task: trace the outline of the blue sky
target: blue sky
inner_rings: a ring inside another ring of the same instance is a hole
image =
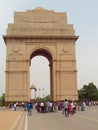
[[[67,14],[67,19],[69,24],[74,24],[75,34],[80,37],[76,43],[76,52],[77,66],[78,74],[77,72],[78,82],[78,88],[81,88],[84,84],[88,84],[89,82],[93,82],[98,88],[98,57],[97,59],[98,53],[98,0],[12,0],[8,1],[4,0],[1,0],[0,3],[0,94],[2,94],[5,90],[5,71],[6,51],[6,47],[2,37],[3,34],[5,36],[8,23],[13,23],[14,13],[14,11],[25,11],[29,9],[34,9],[37,7],[43,7],[47,9],[56,11],[57,12],[66,12]],[[42,57],[41,57],[43,60],[45,64],[46,61],[46,66],[48,65],[47,60]],[[46,87],[45,89],[49,90],[49,86],[48,89]],[[46,85],[48,86],[46,82],[45,87]],[[36,61],[39,62],[41,61]]]

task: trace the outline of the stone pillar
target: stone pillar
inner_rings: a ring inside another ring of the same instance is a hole
[[[13,44],[11,42],[7,44],[7,53],[6,68],[6,93],[5,100],[8,101],[29,101],[30,98],[29,95],[30,97],[29,90],[30,92],[29,87],[30,89],[29,84],[29,62],[25,60],[24,60],[23,56],[24,57],[20,50],[21,50],[21,46],[20,48],[19,45],[17,49],[17,45],[15,48],[15,44],[13,49]]]

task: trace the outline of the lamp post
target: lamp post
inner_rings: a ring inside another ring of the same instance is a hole
[[[44,87],[43,89],[43,99],[44,97]]]
[[[36,93],[37,89],[35,89],[35,101],[36,99]]]
[[[41,89],[39,87],[39,100],[40,98],[40,93]]]

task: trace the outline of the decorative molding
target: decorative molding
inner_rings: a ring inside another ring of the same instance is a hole
[[[39,37],[37,34],[37,36],[23,35],[4,35],[3,37],[6,44],[6,41],[10,39],[11,41],[11,39],[14,40],[21,40],[19,39],[23,40],[28,39],[30,40],[31,39],[35,40],[33,39],[42,39],[40,40],[45,39],[47,39],[52,40],[50,39],[54,40],[58,39],[57,40],[63,39],[67,39],[76,41],[78,38],[78,36],[44,36],[46,35],[42,36],[40,35]]]
[[[18,53],[20,49],[19,50],[19,46],[14,46],[12,49],[12,50],[14,53]]]

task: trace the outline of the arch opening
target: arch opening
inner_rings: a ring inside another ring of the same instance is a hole
[[[52,56],[50,52],[44,49],[39,49],[35,51],[31,54],[30,59],[30,60],[34,57],[39,55],[43,56],[47,58],[50,64],[52,61]]]
[[[35,85],[37,89],[36,93],[36,97],[42,98],[48,95],[50,95],[51,100],[53,95],[52,90],[52,57],[50,53],[51,52],[46,51],[48,50],[39,49],[35,51],[31,54],[30,59],[30,87],[33,83]],[[33,93],[32,92],[30,97],[34,98],[35,97],[31,95],[34,95],[34,90]]]

